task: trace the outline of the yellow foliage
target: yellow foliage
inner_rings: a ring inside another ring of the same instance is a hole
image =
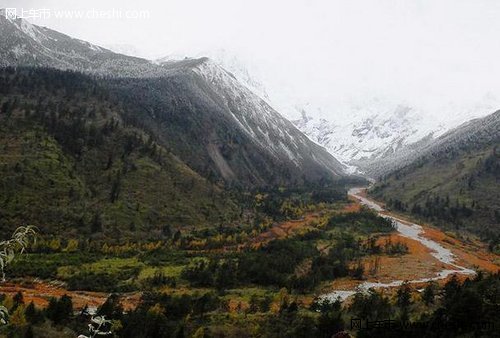
[[[61,243],[59,239],[52,239],[48,244],[50,249],[53,251],[60,251],[61,247]]]
[[[76,239],[70,239],[67,244],[66,248],[63,250],[66,252],[76,252],[78,249],[79,245],[79,241]]]
[[[193,335],[192,338],[201,338],[205,337],[205,329],[202,327],[201,327],[197,329]]]
[[[107,254],[110,253],[109,246],[105,243],[104,243],[101,249],[102,252]]]
[[[3,306],[7,308],[9,311],[13,308],[14,304],[13,298],[9,296],[5,296],[7,297],[3,300]]]
[[[157,303],[156,304],[148,309],[148,313],[152,314],[157,315],[164,313],[164,308],[160,305],[162,304]]]
[[[285,288],[281,288],[277,296],[273,305],[275,305],[273,307],[275,311],[279,311],[284,308],[287,307],[290,302],[290,298],[288,290]]]
[[[25,309],[24,305],[19,305],[9,318],[9,323],[15,327],[21,327],[27,324],[27,321],[25,315]]]
[[[256,205],[260,205],[265,198],[267,198],[267,194],[261,194],[259,193],[255,195],[255,199]]]
[[[123,325],[121,321],[119,320],[112,320],[111,323],[111,331],[114,332],[121,330],[123,327]]]

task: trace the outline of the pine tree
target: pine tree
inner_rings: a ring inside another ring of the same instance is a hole
[[[69,320],[73,313],[73,306],[72,302],[71,297],[67,296],[68,295],[63,295],[60,299],[52,298],[50,299],[49,304],[46,310],[46,315],[48,319],[52,320],[53,323],[57,325]]]
[[[102,230],[102,222],[100,213],[96,212],[91,223],[91,232],[94,233],[101,232]]]
[[[23,295],[21,291],[20,291],[16,293],[13,298],[14,303],[14,307],[16,307],[20,305],[24,304],[24,299]]]
[[[17,327],[22,327],[26,325],[27,321],[25,315],[25,309],[23,305],[19,305],[15,310],[9,318],[9,322],[12,326]]]
[[[26,330],[24,336],[24,338],[34,338],[35,336],[34,337],[33,327],[30,325],[29,325]]]
[[[407,282],[404,282],[398,290],[397,293],[397,304],[399,307],[401,311],[401,318],[400,316],[401,321],[408,321],[409,307],[411,304],[411,290]]]
[[[423,292],[422,297],[423,300],[426,305],[429,305],[434,303],[435,293],[435,286],[433,283],[429,283],[425,288]]]

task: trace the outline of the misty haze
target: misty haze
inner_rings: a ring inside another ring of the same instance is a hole
[[[0,337],[472,337],[495,337],[500,323],[500,50],[500,3],[491,0],[395,1],[268,1],[214,0],[122,1],[0,0]]]

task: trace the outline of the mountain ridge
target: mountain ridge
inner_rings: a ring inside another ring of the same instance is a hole
[[[444,134],[435,140],[406,153],[399,158],[386,161],[386,167],[379,172],[384,173],[369,193],[385,201],[389,207],[399,211],[408,212],[437,224],[453,229],[464,229],[477,234],[490,243],[492,249],[500,245],[500,193],[498,188],[500,181],[500,110],[482,118],[472,120]]]
[[[239,81],[251,89],[255,89],[268,103],[286,116],[305,134],[313,141],[326,149],[346,166],[350,172],[362,173],[366,176],[372,176],[373,163],[387,161],[396,153],[420,146],[437,138],[452,129],[471,119],[483,117],[500,107],[499,101],[492,95],[486,95],[480,103],[456,106],[452,103],[447,103],[439,107],[429,107],[414,105],[407,102],[400,102],[381,97],[368,99],[347,99],[340,102],[340,106],[327,103],[323,104],[289,95],[284,101],[282,93],[287,93],[286,89],[277,93],[272,87],[266,87],[263,80],[265,76],[259,76],[259,66],[250,62],[245,65],[238,57],[224,50],[206,52],[219,64],[233,73]]]
[[[457,127],[450,130],[436,138],[423,139],[418,142],[414,143],[402,148],[400,152],[392,154],[385,159],[381,160],[375,160],[367,165],[368,173],[374,176],[380,176],[402,169],[413,162],[419,161],[428,157],[449,156],[449,152],[454,152],[458,151],[462,148],[472,147],[476,144],[490,143],[495,141],[498,137],[498,130],[500,130],[500,110],[495,112],[482,118],[473,119],[462,124]]]
[[[73,235],[86,235],[96,238],[112,234],[118,239],[132,233],[136,236],[161,236],[166,227],[194,226],[235,222],[241,212],[232,197],[220,186],[199,175],[174,154],[155,140],[153,135],[125,120],[124,107],[116,104],[103,82],[79,73],[50,69],[17,67],[0,69],[0,137],[2,148],[0,155],[0,186],[3,194],[0,200],[0,224],[7,233],[20,224],[34,224],[47,234],[64,231]]]
[[[290,123],[261,99],[236,80],[233,75],[213,64],[206,58],[183,60],[161,64],[138,58],[121,55],[49,29],[32,25],[24,20],[0,18],[0,45],[5,46],[0,53],[0,65],[47,67],[76,71],[103,76],[113,87],[112,92],[129,104],[138,115],[129,117],[137,121],[140,115],[144,120],[139,123],[149,127],[162,142],[202,175],[216,175],[229,182],[263,185],[290,183],[326,177],[333,178],[343,176],[343,166],[325,150],[312,142]],[[189,147],[189,141],[199,148],[191,155],[195,147]],[[192,140],[188,140],[182,133],[192,135]],[[246,147],[257,147],[251,151]],[[235,159],[228,162],[226,157]],[[208,166],[202,163],[205,158]],[[160,130],[159,125],[167,130]],[[193,133],[189,128],[196,128]]]

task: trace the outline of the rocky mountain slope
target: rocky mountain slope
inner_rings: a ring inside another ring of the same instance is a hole
[[[223,180],[231,184],[255,186],[302,183],[323,178],[334,178],[343,175],[343,166],[323,148],[312,142],[265,102],[238,81],[229,73],[204,58],[158,64],[142,59],[117,54],[105,49],[45,28],[33,25],[22,19],[8,19],[0,16],[0,65],[48,67],[74,70],[106,77],[113,94],[129,107],[129,120],[148,129],[162,144],[202,176]]]
[[[390,154],[383,159],[375,159],[364,163],[368,173],[374,177],[381,176],[385,174],[390,173],[410,165],[415,162],[433,158],[447,157],[463,150],[475,149],[477,147],[494,144],[498,138],[500,129],[498,120],[499,112],[496,112],[483,118],[475,119],[465,123],[455,128],[436,138],[428,137],[416,142],[403,147],[397,152]]]
[[[219,64],[232,73],[242,83],[263,98],[272,106],[291,119],[296,126],[313,141],[323,146],[352,171],[358,170],[371,177],[380,174],[386,164],[391,164],[393,157],[412,152],[448,131],[471,119],[484,116],[500,107],[500,101],[493,95],[486,95],[480,103],[458,106],[451,103],[443,104],[441,108],[420,107],[379,98],[357,100],[353,98],[339,104],[326,102],[322,103],[306,100],[299,95],[287,94],[287,90],[281,88],[277,89],[265,84],[264,75],[260,74],[258,64],[246,64],[228,51],[218,50],[207,53]]]
[[[153,237],[170,236],[171,227],[193,226],[228,223],[238,218],[241,210],[228,192],[194,171],[167,148],[155,140],[154,135],[126,120],[127,108],[115,99],[106,86],[106,82],[76,73],[36,68],[5,68],[0,70],[0,229],[7,234],[21,224],[34,224],[45,233],[65,233],[69,235],[100,236],[105,233],[117,240],[131,233]]]
[[[206,121],[208,126],[220,119],[224,120],[214,125],[213,135],[198,135],[198,138],[208,136],[206,141],[209,157],[226,179],[252,174],[251,180],[261,180],[266,176],[274,176],[281,172],[286,176],[301,181],[301,176],[307,179],[317,179],[328,173],[337,176],[342,175],[342,165],[337,161],[322,147],[312,142],[291,123],[274,110],[263,100],[237,81],[234,76],[206,58],[164,63],[161,65],[175,74],[170,77],[176,82],[180,81],[186,84],[176,95],[182,96],[194,106],[205,111],[210,121]],[[252,158],[259,163],[246,173],[240,172],[238,163],[252,163]],[[218,130],[222,125],[232,130]],[[236,149],[241,149],[241,155]],[[176,90],[173,85],[171,91]]]
[[[481,234],[495,245],[499,243],[500,225],[500,192],[498,188],[500,181],[500,110],[483,118],[473,120],[444,134],[435,140],[419,146],[396,159],[392,158],[387,161],[388,166],[383,170],[392,172],[383,176],[380,182],[376,184],[371,193],[376,197],[384,199],[392,208],[413,213],[417,215],[454,228],[465,228]]]
[[[316,119],[308,116],[306,111],[302,110],[302,118],[292,121],[296,126],[313,140],[322,145],[343,162],[364,168],[363,164],[370,159],[380,159],[392,154],[396,153],[406,145],[415,142],[428,135],[439,134],[440,128],[434,130],[420,127],[418,117],[410,107],[398,106],[390,111],[384,111],[385,108],[379,108],[375,106],[370,108],[368,113],[364,111],[357,114],[346,114],[346,119],[333,122],[323,119]]]
[[[66,35],[50,29],[32,24],[26,20],[19,18],[15,19],[7,18],[2,10],[0,14],[0,60],[0,66],[27,65],[41,67],[49,67],[61,69],[68,69],[107,75],[138,76],[156,76],[159,69],[146,60],[118,54],[106,49],[78,39],[72,38]]]

